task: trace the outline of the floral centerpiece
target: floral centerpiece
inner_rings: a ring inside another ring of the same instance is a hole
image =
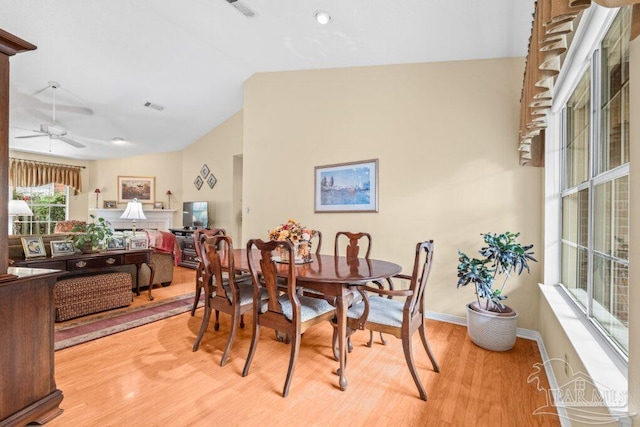
[[[311,238],[317,234],[317,231],[313,230],[301,225],[301,224],[293,219],[288,219],[287,223],[281,225],[269,231],[269,239],[282,241],[287,240],[293,244],[298,256],[306,260],[310,259],[311,242]],[[286,255],[282,254],[284,258]]]

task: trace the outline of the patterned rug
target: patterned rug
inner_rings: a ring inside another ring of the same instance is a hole
[[[55,350],[59,350],[150,323],[189,311],[193,303],[194,293],[191,293],[137,307],[109,311],[84,319],[80,318],[76,321],[67,322],[63,325],[56,326],[54,332]]]

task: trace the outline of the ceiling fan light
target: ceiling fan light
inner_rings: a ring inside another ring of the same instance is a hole
[[[332,19],[328,12],[324,11],[316,11],[314,16],[317,22],[322,25],[327,25],[331,20]]]
[[[123,138],[119,137],[115,137],[111,139],[112,144],[118,145],[122,145],[127,143],[127,141]]]

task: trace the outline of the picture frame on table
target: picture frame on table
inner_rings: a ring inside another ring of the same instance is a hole
[[[126,249],[125,248],[125,237],[123,236],[111,236],[111,237],[107,239],[107,251],[122,250]]]
[[[378,159],[359,161],[319,166],[315,167],[314,209],[315,213],[336,212],[378,212]]]
[[[118,203],[125,203],[135,200],[144,204],[153,204],[155,201],[155,177],[123,176],[118,176],[117,180],[118,198]]]
[[[129,249],[132,250],[144,249],[148,249],[148,241],[146,237],[130,237],[129,240]]]
[[[32,236],[28,237],[22,237],[21,240],[24,251],[25,259],[43,257],[47,256],[45,248],[42,237],[38,236]]]
[[[163,204],[163,202],[155,202],[154,205],[154,209],[164,209]]]
[[[51,252],[51,256],[53,257],[71,255],[75,253],[75,248],[71,240],[59,240],[57,241],[50,241]]]
[[[103,208],[106,209],[113,209],[117,208],[117,202],[115,201],[110,200],[106,200],[104,201],[103,202]]]

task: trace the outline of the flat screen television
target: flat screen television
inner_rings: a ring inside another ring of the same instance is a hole
[[[208,227],[209,222],[208,215],[208,202],[204,201],[195,201],[191,202],[183,202],[183,227],[190,229],[204,228]]]

